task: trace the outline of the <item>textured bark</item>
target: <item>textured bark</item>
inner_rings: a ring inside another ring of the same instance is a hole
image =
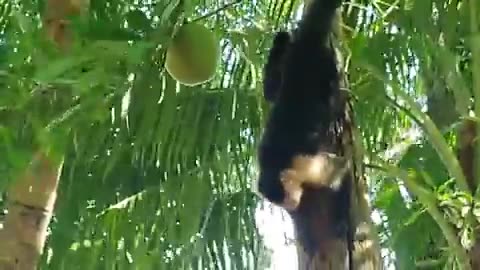
[[[475,159],[476,161],[475,152],[476,124],[473,120],[464,120],[458,134],[458,158],[462,167],[464,173],[467,180],[467,183],[472,194],[476,194],[475,193],[478,187],[478,183],[475,177],[476,166]],[[475,243],[471,250],[470,249],[470,254],[472,269],[476,270],[480,270],[480,226],[477,221],[476,225],[477,227],[475,233]]]
[[[371,219],[371,210],[366,198],[367,193],[363,171],[363,158],[360,143],[355,141],[355,126],[353,120],[353,113],[348,101],[347,92],[338,93],[336,104],[338,110],[344,110],[344,116],[336,124],[336,128],[338,137],[333,140],[331,147],[336,154],[349,158],[353,165],[343,179],[340,190],[335,191],[330,188],[318,189],[305,189],[298,209],[291,214],[294,222],[297,241],[298,265],[300,270],[313,270],[317,269],[328,270],[354,269],[359,270],[372,270],[383,269],[383,263],[381,259],[378,235]],[[347,79],[343,71],[341,58],[339,54],[337,67],[341,75],[341,88],[348,89]],[[341,14],[339,11],[332,31],[334,35],[341,36],[339,25],[341,21]],[[347,222],[342,217],[345,213],[349,217]]]
[[[421,73],[426,81],[427,93],[428,114],[440,129],[445,129],[458,120],[460,115],[459,110],[463,114],[467,114],[468,108],[455,108],[455,100],[453,94],[449,92],[448,88],[445,81],[441,76],[436,67],[432,67],[428,70]],[[462,122],[457,134],[457,156],[468,184],[469,189],[474,195],[478,187],[478,182],[475,177],[476,165],[475,151],[476,129],[476,125],[475,121],[466,119]],[[472,269],[480,269],[480,242],[477,240],[480,239],[480,232],[476,232],[476,241],[473,247],[470,251]]]
[[[477,238],[477,242],[471,250],[470,252],[470,256],[472,261],[472,269],[475,270],[480,270],[480,244],[478,244],[478,239],[480,239],[480,235],[477,235],[476,240]]]
[[[474,141],[476,137],[476,126],[474,121],[470,120],[464,120],[458,134],[458,157],[467,181],[470,190],[473,194],[476,191],[478,184],[475,179],[475,148],[474,150],[475,145]]]
[[[305,204],[304,208],[311,208],[302,216],[295,218],[296,232],[299,243],[297,247],[299,262],[299,269],[303,270],[324,269],[343,269],[372,270],[383,269],[383,264],[380,255],[380,248],[377,233],[370,217],[370,210],[368,204],[365,199],[365,195],[361,183],[351,187],[351,192],[355,192],[351,198],[351,220],[349,226],[353,237],[348,235],[337,235],[337,228],[340,225],[331,219],[331,214],[338,210],[337,206],[329,203],[335,201],[327,191],[311,191],[310,195],[304,200]],[[315,243],[313,253],[309,252],[311,245],[311,241]]]
[[[381,259],[379,240],[375,227],[371,219],[371,210],[366,198],[367,191],[363,174],[361,152],[353,139],[353,125],[349,116],[351,112],[346,106],[347,114],[342,141],[337,150],[347,156],[352,157],[352,161],[356,164],[343,180],[345,185],[336,193],[330,189],[312,190],[306,190],[298,210],[292,214],[294,222],[298,244],[297,249],[299,256],[299,269],[303,270],[324,269],[346,269],[369,270],[383,269],[383,263]],[[338,211],[349,211],[349,219],[348,223],[339,222]]]
[[[38,261],[42,253],[47,234],[47,228],[52,215],[56,198],[56,192],[61,166],[56,162],[42,153],[38,153],[26,170],[23,176],[12,184],[7,193],[7,213],[0,235],[0,270],[9,269],[15,269],[26,270],[35,269]]]

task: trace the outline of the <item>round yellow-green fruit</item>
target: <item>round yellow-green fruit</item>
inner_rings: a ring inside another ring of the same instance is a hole
[[[213,32],[201,24],[190,23],[182,25],[167,49],[166,60],[166,68],[169,74],[180,83],[191,86],[203,83],[211,79],[215,73],[219,56],[219,49],[218,42]]]

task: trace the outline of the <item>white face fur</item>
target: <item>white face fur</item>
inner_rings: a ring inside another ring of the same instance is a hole
[[[282,184],[286,194],[286,197],[282,206],[288,210],[295,210],[300,203],[304,187],[306,186],[314,188],[327,187],[334,189],[338,189],[342,181],[343,177],[350,167],[350,162],[345,158],[326,152],[322,152],[313,156],[298,156],[293,160],[290,168],[282,172],[281,178]]]

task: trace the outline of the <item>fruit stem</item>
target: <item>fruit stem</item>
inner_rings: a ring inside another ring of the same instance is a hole
[[[195,18],[188,22],[191,23],[196,22],[210,17],[217,14],[218,13],[235,5],[241,2],[241,0],[236,0],[232,2],[227,4],[213,11],[199,17]]]

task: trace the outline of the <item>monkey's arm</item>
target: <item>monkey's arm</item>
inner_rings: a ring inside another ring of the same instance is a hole
[[[264,75],[263,86],[264,96],[267,101],[272,102],[276,99],[277,94],[281,85],[281,81],[282,81],[285,58],[288,48],[290,44],[290,33],[281,31],[277,33],[274,39],[272,47],[270,50],[266,64],[264,68]]]

